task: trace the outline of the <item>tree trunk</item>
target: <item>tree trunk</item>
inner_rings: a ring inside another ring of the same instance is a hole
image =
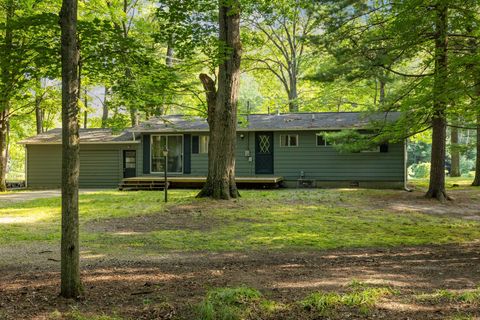
[[[60,14],[61,34],[62,90],[62,212],[61,265],[61,296],[68,298],[78,298],[83,292],[80,278],[79,255],[79,228],[78,205],[79,170],[80,166],[79,157],[78,99],[79,93],[79,84],[78,71],[79,53],[77,41],[77,12],[78,0],[63,0],[62,7]]]
[[[137,126],[139,123],[139,119],[138,110],[136,108],[132,107],[130,109],[131,125],[133,126]]]
[[[42,110],[40,106],[40,102],[38,99],[38,97],[36,97],[35,106],[36,128],[36,133],[39,134],[43,132],[43,114]]]
[[[475,177],[472,186],[480,186],[480,112],[478,113],[477,114],[477,122],[476,139],[477,137],[476,146],[476,158]]]
[[[14,15],[15,5],[14,0],[8,0],[5,5],[6,14],[4,26],[5,30],[4,39],[4,56],[2,56],[2,60],[4,60],[1,66],[1,78],[0,105],[0,192],[6,191],[6,176],[8,164],[8,134],[10,105],[10,92],[12,87],[11,70],[9,69],[11,65],[11,56],[13,48],[13,33],[12,20]]]
[[[288,93],[289,103],[289,112],[298,112],[299,110],[298,101],[297,82],[296,76],[291,76],[290,81],[290,89]]]
[[[459,177],[461,176],[460,167],[460,152],[458,148],[459,139],[459,135],[458,128],[452,126],[451,128],[450,135],[451,135],[450,142],[451,148],[450,146],[451,161],[451,165],[450,176],[453,177]]]
[[[0,113],[0,192],[4,192],[7,190],[6,185],[6,178],[8,159],[7,144],[8,146],[8,112],[9,111],[5,110]]]
[[[105,86],[104,91],[104,98],[102,106],[102,119],[101,126],[102,128],[106,128],[107,127],[108,117],[109,108],[108,107],[108,98],[109,90],[107,86]]]
[[[382,107],[384,105],[385,101],[385,89],[386,85],[385,81],[386,80],[380,79],[379,96],[379,103]]]
[[[35,95],[35,109],[36,129],[36,133],[39,134],[43,132],[43,111],[41,107],[42,102],[43,98],[43,94],[41,94],[42,89],[41,80],[37,78],[36,82]]]
[[[169,42],[167,46],[167,49],[165,63],[168,68],[172,68],[174,64],[174,56],[173,39],[173,35],[172,35]],[[166,102],[167,101],[166,94],[165,90],[161,90],[163,91],[162,98],[162,102],[160,106],[154,109],[155,111],[156,109],[156,116],[160,116],[166,114],[167,112],[168,106]],[[147,118],[148,120],[148,115]]]
[[[219,0],[219,37],[220,43],[224,44],[228,50],[223,50],[223,59],[219,67],[218,89],[215,93],[215,85],[212,79],[203,74],[200,78],[206,91],[208,107],[208,121],[210,129],[210,135],[208,155],[208,172],[207,181],[197,197],[210,197],[216,199],[227,199],[239,197],[235,181],[235,157],[237,114],[237,108],[241,55],[240,30],[240,6],[238,0],[231,1],[229,7],[223,0]]]
[[[169,43],[167,47],[166,63],[166,66],[169,67],[173,67],[174,50],[172,44]]]
[[[436,18],[435,25],[436,29],[435,36],[435,69],[433,95],[433,102],[432,135],[431,168],[430,173],[429,189],[426,194],[426,198],[435,198],[441,201],[449,198],[446,193],[445,186],[445,167],[446,145],[446,117],[445,113],[448,100],[446,96],[447,89],[448,65],[447,54],[448,40],[447,36],[448,14],[448,10],[445,3],[439,2],[436,8]]]
[[[87,129],[88,123],[88,92],[86,88],[84,90],[84,105],[85,109],[84,114],[84,123],[83,125],[84,129]]]

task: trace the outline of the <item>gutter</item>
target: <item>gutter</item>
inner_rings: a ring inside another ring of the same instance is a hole
[[[408,160],[408,153],[407,149],[408,139],[405,139],[404,142],[404,187],[404,191],[411,192],[415,191],[413,190],[415,189],[410,189],[408,186],[408,170],[407,166]]]
[[[96,145],[115,144],[139,144],[140,142],[139,140],[135,140],[133,141],[120,141],[100,142],[81,142],[80,140],[80,145]],[[63,143],[59,142],[30,142],[26,141],[28,142],[18,142],[19,145],[60,145]]]

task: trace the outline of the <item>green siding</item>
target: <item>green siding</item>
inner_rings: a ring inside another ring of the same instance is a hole
[[[300,178],[301,171],[305,173],[305,178],[321,181],[388,181],[402,182],[404,178],[404,143],[389,144],[388,152],[384,153],[376,152],[346,153],[340,153],[330,146],[322,147],[316,146],[316,131],[297,131],[295,132],[274,132],[274,176],[283,176],[286,180],[295,181]],[[245,132],[237,134],[236,161],[236,176],[255,176],[255,132]],[[207,176],[208,154],[191,154],[191,176]],[[299,147],[280,147],[280,134],[299,134]],[[249,150],[252,161],[245,154],[245,150]],[[188,133],[194,135],[199,133]]]
[[[303,170],[306,179],[329,182],[340,181],[355,181],[400,182],[404,180],[404,143],[390,144],[387,153],[372,152],[368,153],[340,153],[330,146],[324,147],[316,146],[316,131],[304,131],[302,132],[274,132],[274,176],[282,176],[288,181],[296,182]],[[123,150],[134,148],[137,152],[137,176],[143,175],[143,144],[107,145],[81,145],[80,154],[80,187],[103,188],[116,187],[123,177]],[[61,145],[29,145],[27,157],[27,178],[28,186],[32,188],[56,188],[61,186]],[[236,163],[236,175],[241,176],[255,176],[255,132],[250,132],[237,134]],[[207,176],[208,154],[191,154],[191,176]],[[280,147],[280,134],[299,134],[299,147]],[[245,154],[245,150],[249,150],[252,161]]]
[[[28,145],[27,148],[27,184],[29,188],[59,188],[61,185],[61,145]]]
[[[107,188],[116,187],[123,177],[123,150],[129,150],[133,149],[137,150],[137,170],[139,167],[139,160],[138,159],[140,152],[137,145],[127,145],[81,145],[80,150],[80,187],[87,188]],[[33,188],[58,188],[61,184],[61,145],[29,145],[27,148],[27,179],[28,187]]]
[[[330,181],[354,180],[363,181],[403,181],[404,177],[404,143],[390,144],[388,152],[384,153],[376,152],[340,153],[331,146],[316,146],[316,132],[305,131],[303,132],[276,132],[274,136],[275,149],[274,154],[274,174],[282,176],[287,180],[299,179],[301,171],[304,171],[305,179],[312,179]],[[299,134],[299,147],[280,147],[280,134]]]

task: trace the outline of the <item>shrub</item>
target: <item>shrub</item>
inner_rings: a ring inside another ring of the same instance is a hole
[[[426,178],[429,176],[431,164],[428,162],[423,162],[419,163],[415,163],[408,167],[408,174],[410,177],[417,178]]]

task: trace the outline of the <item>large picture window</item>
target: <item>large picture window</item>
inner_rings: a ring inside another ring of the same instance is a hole
[[[172,173],[183,173],[183,135],[152,135],[151,146],[151,172],[155,173],[159,173],[164,172],[165,168],[165,159],[163,155],[163,151],[165,147],[168,149],[167,166],[167,172]]]

